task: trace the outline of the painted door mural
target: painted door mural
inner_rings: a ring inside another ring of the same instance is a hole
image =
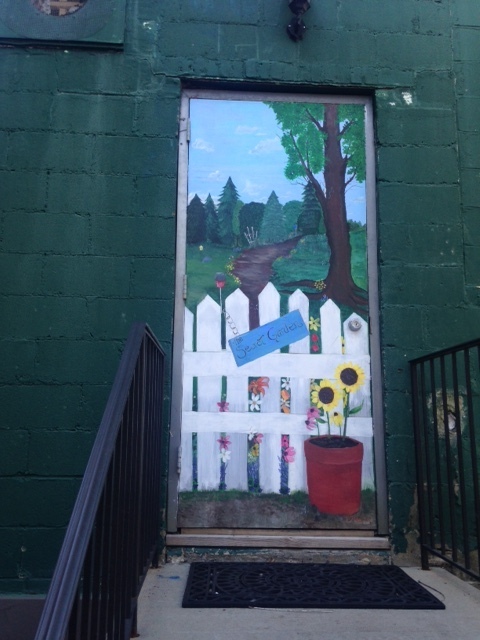
[[[376,499],[373,442],[367,241],[367,178],[372,171],[366,160],[366,117],[368,104],[362,99],[351,99],[192,93],[185,97],[181,128],[189,132],[187,177],[179,198],[184,200],[185,220],[179,223],[178,248],[186,257],[186,283],[181,311],[183,327],[181,437],[181,458],[178,493],[178,527],[200,528],[376,529]]]

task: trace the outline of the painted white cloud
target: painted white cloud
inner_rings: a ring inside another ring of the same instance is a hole
[[[259,135],[259,131],[260,131],[259,127],[255,126],[243,125],[238,125],[235,130],[235,134],[238,135]]]
[[[209,143],[201,138],[196,138],[193,143],[192,146],[194,149],[211,153],[214,151],[214,146]]]
[[[208,174],[207,179],[213,181],[220,181],[221,179],[221,174],[220,170],[216,170]]]
[[[253,198],[257,198],[262,195],[263,191],[262,185],[253,182],[247,179],[245,182],[245,186],[242,190],[242,195],[244,194],[249,197]]]
[[[254,148],[249,151],[249,154],[254,155],[265,155],[276,152],[282,150],[282,146],[279,137],[263,140],[257,144]]]

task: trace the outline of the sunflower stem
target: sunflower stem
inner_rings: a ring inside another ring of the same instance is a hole
[[[345,409],[344,414],[344,422],[343,435],[343,439],[345,439],[347,430],[347,421],[349,414],[349,399],[350,393],[347,391],[345,391],[346,397]]]

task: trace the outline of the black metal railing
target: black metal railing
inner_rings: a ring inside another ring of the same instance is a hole
[[[136,633],[137,598],[149,566],[158,562],[160,534],[161,447],[164,353],[146,324],[135,324],[130,332],[76,501],[45,604],[35,640],[125,640]]]
[[[410,361],[411,369],[414,425],[416,444],[418,498],[422,567],[428,569],[430,553],[472,577],[480,579],[480,488],[479,484],[480,432],[480,339]]]

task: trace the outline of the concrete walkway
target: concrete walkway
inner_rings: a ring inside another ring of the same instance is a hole
[[[387,610],[290,609],[181,609],[181,603],[190,565],[183,563],[165,565],[149,572],[140,596],[138,628],[141,640],[365,640],[480,640],[480,590],[470,584],[459,579],[442,569],[434,568],[428,572],[414,567],[404,569],[409,575],[432,591],[447,607],[442,611],[414,610],[410,611]]]

